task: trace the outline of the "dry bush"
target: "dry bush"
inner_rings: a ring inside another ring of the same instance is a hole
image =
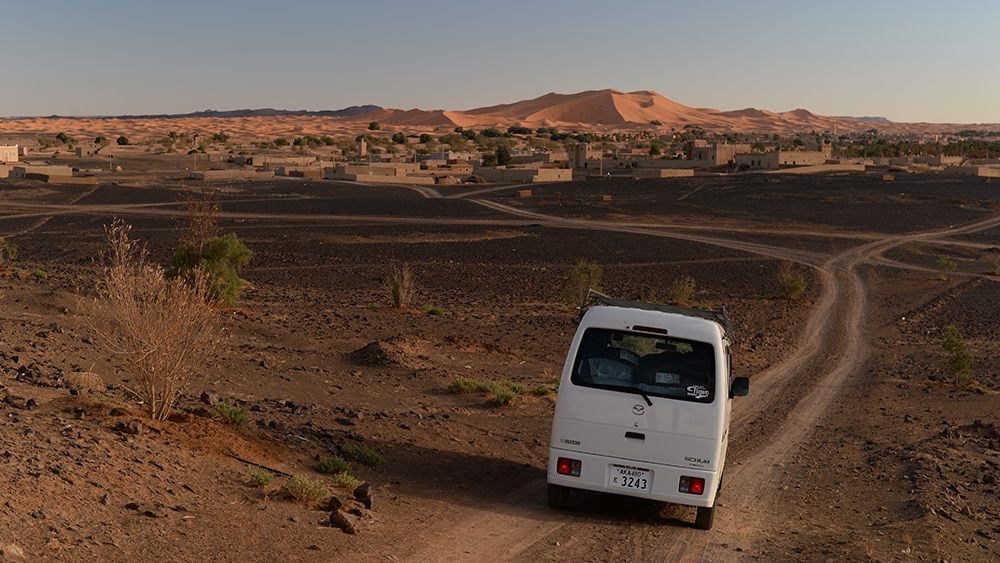
[[[199,254],[203,252],[205,243],[218,236],[218,215],[220,211],[220,206],[207,195],[201,198],[191,196],[185,201],[186,209],[187,229],[181,240],[181,244],[196,249]]]
[[[331,495],[329,489],[322,481],[305,476],[299,475],[294,475],[289,477],[284,486],[285,492],[294,499],[301,502],[313,502],[328,499]]]
[[[201,370],[222,345],[221,324],[202,283],[188,285],[181,279],[167,280],[163,268],[148,261],[145,247],[129,237],[131,227],[119,219],[105,229],[110,249],[103,257],[103,274],[96,285],[96,296],[85,303],[85,320],[100,350],[117,357],[125,371],[135,383],[136,388],[132,390],[144,404],[150,417],[157,420],[164,419],[197,370]]]
[[[401,265],[393,266],[389,274],[387,284],[394,307],[399,308],[404,308],[409,307],[415,292],[415,285],[411,271],[408,265],[405,264]]]
[[[795,267],[788,261],[782,263],[778,273],[778,281],[780,296],[789,299],[798,299],[805,291],[808,285],[804,274]]]
[[[97,374],[92,372],[73,372],[65,374],[64,379],[65,383],[68,388],[89,391],[103,391],[105,387],[101,377]]]

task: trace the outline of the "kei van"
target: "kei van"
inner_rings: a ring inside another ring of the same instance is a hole
[[[731,366],[731,323],[725,311],[718,312],[620,300],[591,292],[564,366],[552,427],[548,468],[548,504],[554,508],[565,508],[571,490],[585,490],[644,498],[698,508],[695,525],[703,530],[712,528],[716,498],[722,482],[728,444],[732,397],[747,395],[749,383],[746,377],[733,377]]]

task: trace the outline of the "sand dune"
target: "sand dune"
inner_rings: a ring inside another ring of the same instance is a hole
[[[690,107],[671,100],[654,91],[622,92],[611,88],[569,94],[549,93],[534,99],[461,111],[383,108],[376,106],[358,106],[339,111],[292,114],[260,115],[249,109],[234,113],[214,112],[208,115],[121,117],[114,118],[62,117],[0,119],[0,135],[52,135],[61,132],[80,138],[125,135],[136,141],[160,139],[171,131],[207,134],[222,131],[243,142],[306,135],[354,135],[365,130],[369,122],[378,121],[385,131],[403,130],[409,133],[449,131],[455,127],[506,127],[517,123],[531,128],[544,127],[606,131],[652,128],[665,131],[693,126],[716,132],[782,133],[837,130],[841,132],[861,131],[876,127],[881,131],[893,133],[929,132],[947,132],[970,128],[1000,130],[1000,124],[948,124],[873,122],[869,119],[822,116],[801,108],[783,112],[752,108],[728,111]]]

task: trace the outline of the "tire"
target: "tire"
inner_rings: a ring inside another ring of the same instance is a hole
[[[697,507],[697,514],[695,522],[696,528],[703,530],[709,530],[713,527],[714,519],[714,514],[715,506],[711,507]]]
[[[548,484],[547,496],[548,500],[548,506],[553,509],[563,509],[567,506],[569,494],[571,489],[568,487],[552,484]]]

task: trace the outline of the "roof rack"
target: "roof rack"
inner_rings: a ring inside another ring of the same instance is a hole
[[[593,289],[589,289],[580,307],[580,321],[585,313],[590,307],[601,305],[663,312],[704,319],[715,322],[723,328],[725,338],[732,334],[732,323],[725,307],[718,311],[705,309],[691,308],[672,305],[651,303],[613,298]]]

